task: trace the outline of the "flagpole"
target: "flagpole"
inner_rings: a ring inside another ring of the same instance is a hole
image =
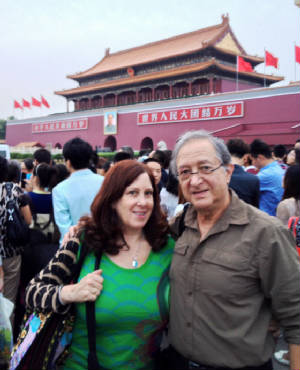
[[[294,81],[296,81],[296,43],[294,40]]]
[[[266,48],[264,48],[264,87],[266,87],[266,81],[265,74],[266,60]]]
[[[238,91],[238,54],[236,57],[236,91]]]

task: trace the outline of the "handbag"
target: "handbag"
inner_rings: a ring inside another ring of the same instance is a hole
[[[7,214],[6,219],[6,236],[9,242],[15,247],[22,246],[26,245],[29,241],[29,227],[24,220],[20,213],[20,211],[15,199],[12,194],[13,183],[5,183],[5,186],[7,194],[6,210]]]
[[[26,314],[23,320],[24,324],[12,352],[9,370],[50,370],[55,368],[56,364],[62,363],[67,355],[67,349],[71,343],[73,326],[75,319],[75,311],[73,305],[66,314],[60,314],[53,312],[46,313],[39,312],[35,310]],[[69,282],[77,282],[83,262],[87,254],[87,248],[84,242],[81,245],[79,258]]]
[[[4,297],[2,293],[0,293],[0,313],[1,311],[0,320],[0,369],[2,366],[6,366],[10,358],[10,354],[12,346],[12,329],[10,319],[11,314],[13,310],[13,304],[11,301]]]

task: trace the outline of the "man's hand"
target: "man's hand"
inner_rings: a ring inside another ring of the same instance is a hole
[[[102,270],[97,270],[91,273],[90,273],[81,279],[78,283],[64,286],[60,292],[60,297],[61,303],[66,304],[78,302],[95,301],[100,294],[103,288],[103,283]]]

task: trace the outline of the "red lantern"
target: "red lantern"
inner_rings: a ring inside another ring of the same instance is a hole
[[[133,77],[135,74],[134,69],[130,67],[128,69],[127,67],[127,72],[130,77]]]

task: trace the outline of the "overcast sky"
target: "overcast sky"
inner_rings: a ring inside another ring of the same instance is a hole
[[[107,47],[114,52],[220,23],[222,14],[228,13],[231,27],[237,38],[248,54],[264,56],[264,47],[279,59],[279,70],[267,66],[266,73],[283,76],[285,85],[295,79],[294,43],[300,46],[300,9],[294,5],[294,0],[154,0],[147,1],[101,0],[28,0],[10,1],[0,0],[1,29],[0,44],[0,118],[6,118],[11,115],[21,118],[33,117],[66,111],[66,99],[55,95],[54,91],[78,86],[76,82],[66,78],[66,75],[86,70],[101,60]],[[39,99],[42,94],[50,103],[51,109],[34,108],[21,113],[20,109],[13,111],[13,100],[21,101],[23,97],[31,102],[31,96]],[[300,66],[298,63],[296,73],[296,80],[300,80]],[[257,72],[264,72],[264,65],[256,67]]]

